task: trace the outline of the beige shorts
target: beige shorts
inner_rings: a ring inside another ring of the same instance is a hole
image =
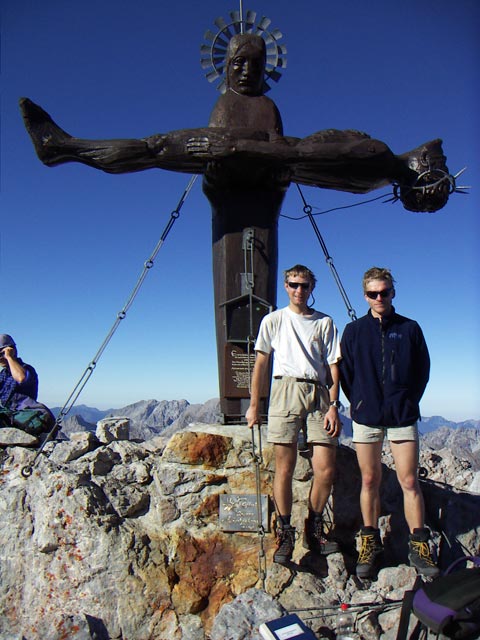
[[[383,442],[385,438],[389,441],[397,442],[402,441],[418,441],[419,440],[417,423],[403,427],[369,426],[360,424],[353,421],[352,426],[353,434],[352,443],[364,443]]]
[[[272,383],[269,406],[267,440],[271,443],[286,444],[297,443],[299,429],[306,427],[306,438],[308,443],[318,443],[336,445],[338,441],[338,437],[331,437],[324,428],[324,418],[329,408],[329,393],[326,387],[306,382],[298,382],[293,378],[285,377],[281,379],[273,379]]]

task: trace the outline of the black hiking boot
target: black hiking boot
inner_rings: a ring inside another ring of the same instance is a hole
[[[409,538],[409,555],[408,555],[410,566],[414,567],[417,571],[420,574],[427,577],[436,577],[441,572],[433,560],[428,542],[430,537],[429,530],[425,528],[415,528]]]
[[[303,539],[303,547],[316,554],[326,556],[341,551],[338,542],[331,538],[329,534],[325,534],[323,528],[323,523],[321,519],[307,518],[305,521]]]
[[[383,557],[383,545],[380,536],[380,531],[373,527],[362,527],[360,532],[361,540],[361,546],[356,567],[356,575],[360,578],[367,579],[375,577]]]
[[[287,564],[291,561],[292,555],[295,545],[295,535],[296,531],[295,527],[288,525],[286,526],[278,526],[276,533],[276,540],[277,546],[273,556],[273,561],[282,564]]]

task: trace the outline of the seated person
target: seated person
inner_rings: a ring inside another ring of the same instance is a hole
[[[0,334],[0,427],[9,427],[20,428],[30,433],[40,433],[44,431],[49,431],[55,420],[49,409],[37,401],[38,389],[38,377],[34,368],[30,365],[25,363],[18,356],[15,342],[9,334]]]

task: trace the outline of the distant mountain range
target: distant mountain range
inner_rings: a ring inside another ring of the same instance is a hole
[[[148,439],[160,434],[168,435],[192,422],[216,423],[221,422],[221,415],[219,401],[216,397],[203,404],[190,404],[186,399],[166,401],[145,400],[117,409],[100,410],[86,405],[78,405],[73,407],[62,425],[62,434],[67,435],[75,431],[84,430],[95,431],[97,422],[105,417],[116,416],[124,416],[130,418],[132,437],[143,439]],[[436,432],[436,445],[443,439],[442,434],[446,437],[444,431],[440,432],[442,428],[459,431],[470,430],[477,432],[477,439],[480,434],[480,420],[470,420],[459,422],[450,421],[440,416],[423,417],[419,425],[421,435],[425,437],[432,432]],[[351,437],[351,422],[347,408],[341,410],[344,436]],[[56,407],[52,409],[55,416],[59,414],[61,407]]]
[[[158,435],[169,435],[182,428],[192,422],[217,423],[221,420],[219,400],[215,398],[203,404],[191,404],[186,400],[159,401],[155,400],[143,400],[119,409],[100,410],[84,405],[78,405],[72,408],[67,417],[62,423],[60,435],[68,436],[72,433],[85,430],[94,432],[98,421],[106,417],[115,416],[129,417],[130,421],[130,434],[133,439],[147,440]],[[61,410],[61,407],[56,407],[51,410],[57,418]]]
[[[480,429],[480,420],[471,419],[466,421],[456,422],[450,421],[440,416],[434,416],[430,417],[423,417],[419,425],[420,433],[425,434],[442,427],[447,427],[451,429],[463,428],[474,429]]]

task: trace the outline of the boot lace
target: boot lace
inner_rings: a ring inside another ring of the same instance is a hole
[[[359,554],[358,560],[358,564],[370,564],[374,558],[376,551],[378,550],[374,535],[372,534],[365,535],[361,535],[361,548]]]
[[[433,567],[436,566],[433,560],[431,555],[429,546],[427,542],[421,541],[411,541],[411,545],[412,551],[415,554],[426,564]]]
[[[320,544],[325,544],[327,540],[324,534],[323,523],[321,519],[316,519],[312,521],[314,522],[309,523],[308,527],[308,531],[309,535],[313,538]]]

